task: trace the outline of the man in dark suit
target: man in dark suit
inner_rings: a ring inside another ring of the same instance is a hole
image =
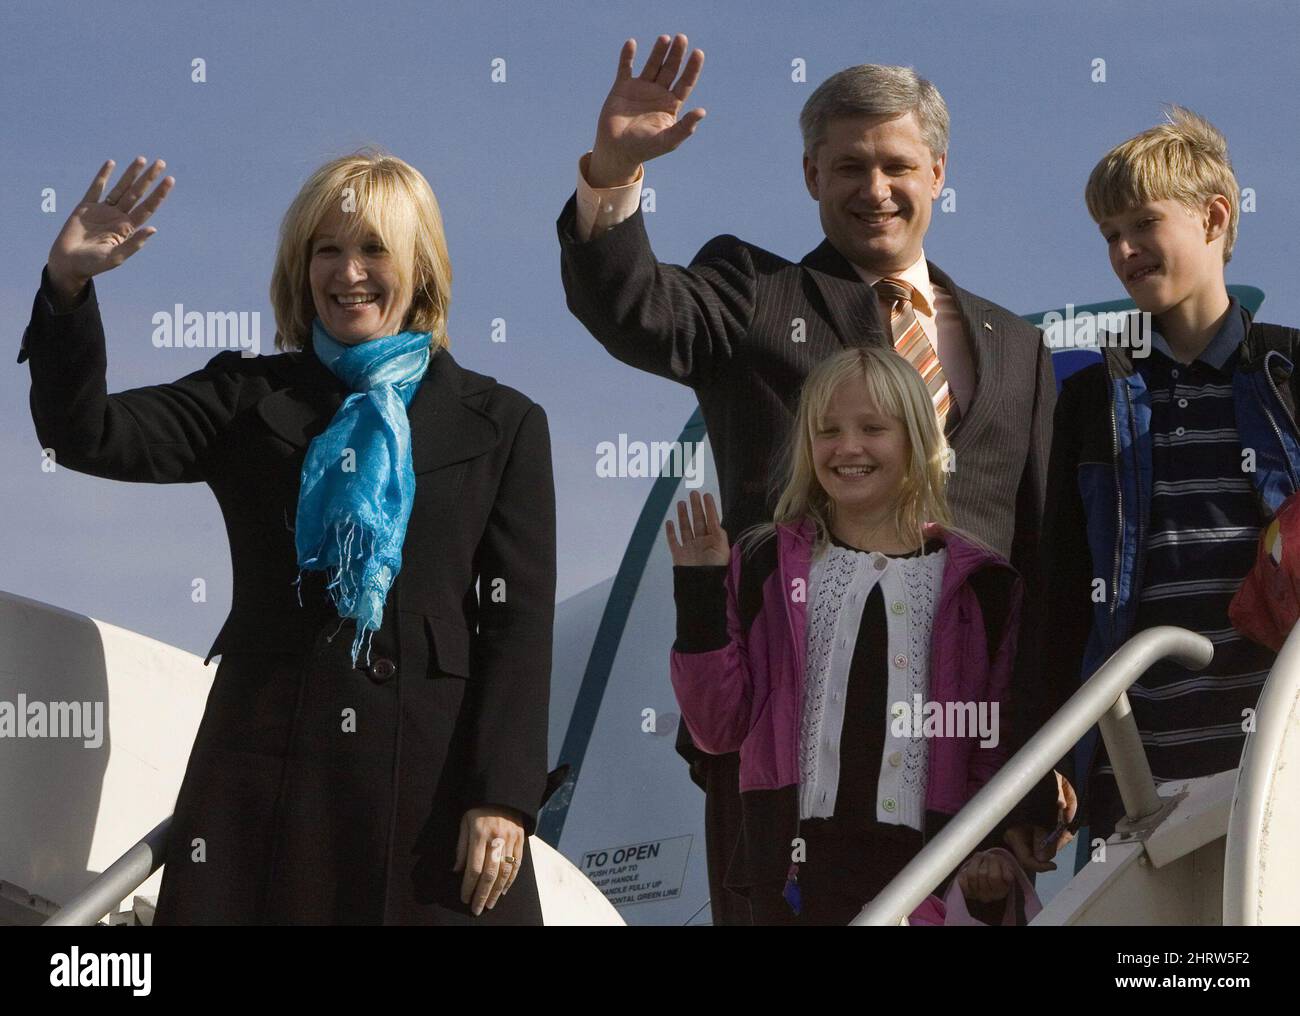
[[[719,472],[724,527],[733,535],[773,514],[770,478],[791,422],[802,382],[817,361],[846,346],[890,343],[926,374],[954,454],[948,492],[956,521],[1009,559],[1030,583],[1028,602],[1038,602],[1033,587],[1055,392],[1050,356],[1037,329],[1013,313],[964,290],[923,255],[922,243],[945,178],[949,115],[936,88],[909,68],[864,65],[841,71],[819,86],[800,113],[806,186],[818,204],[825,240],[797,264],[726,234],[707,242],[687,268],[658,262],[650,247],[639,202],[643,163],[673,150],[698,128],[704,109],[677,116],[699,77],[704,54],[696,49],[685,62],[687,37],[659,37],[640,75],[633,76],[635,40],[624,43],[614,84],[600,112],[595,145],[579,162],[579,186],[557,220],[567,304],[578,319],[618,360],[693,387],[698,396]],[[748,908],[722,885],[739,829],[738,756],[703,756],[684,735],[678,746],[705,790],[710,889],[715,923],[748,923]],[[1008,839],[1030,871],[1053,867],[1027,849],[1031,828],[1026,824]],[[1040,822],[1049,824],[1055,796],[1046,780],[1031,805]]]

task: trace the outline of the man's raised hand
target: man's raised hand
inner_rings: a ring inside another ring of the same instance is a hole
[[[588,182],[594,187],[610,187],[629,183],[634,179],[641,164],[675,149],[691,134],[706,114],[703,108],[695,108],[678,119],[678,114],[696,83],[704,60],[704,53],[698,48],[691,53],[683,70],[682,61],[689,43],[684,33],[672,38],[664,34],[657,39],[640,75],[632,75],[637,42],[629,38],[622,47],[615,81],[599,114],[596,138],[587,173]]]

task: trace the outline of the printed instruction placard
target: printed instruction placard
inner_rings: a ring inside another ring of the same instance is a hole
[[[580,869],[615,907],[676,898],[680,895],[693,834],[590,851],[582,855]]]

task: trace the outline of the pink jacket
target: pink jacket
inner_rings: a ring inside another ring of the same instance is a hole
[[[697,653],[670,652],[671,680],[687,727],[699,749],[714,754],[740,751],[740,791],[778,789],[800,782],[798,754],[806,652],[806,596],[796,598],[786,591],[807,588],[815,526],[809,519],[798,526],[778,524],[777,567],[766,575],[742,574],[740,550],[733,549],[727,580],[727,646]],[[924,533],[946,543],[947,557],[932,631],[929,702],[999,702],[999,718],[1005,717],[1023,592],[1021,580],[1005,559],[933,524]],[[980,748],[978,737],[930,737],[926,808],[954,815],[992,776],[1008,758],[1008,732],[1002,729],[997,747]],[[761,606],[746,630],[738,609],[742,583],[761,582]],[[990,611],[995,647],[986,636],[985,610]]]

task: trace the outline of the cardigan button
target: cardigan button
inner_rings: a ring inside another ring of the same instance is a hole
[[[902,762],[902,752],[894,751],[888,757],[888,764],[892,767],[900,767]]]
[[[891,798],[887,798],[883,800],[882,805],[883,809],[887,812],[892,813],[896,810],[897,805],[895,800]]]
[[[908,657],[904,654],[900,653],[894,656],[893,662],[895,666],[900,669],[905,669],[908,665]]]
[[[384,683],[391,679],[396,672],[396,664],[390,658],[381,656],[375,659],[369,669],[369,676],[374,683]]]
[[[887,566],[887,560],[883,555],[877,554],[874,558],[874,568],[879,571],[883,571]]]
[[[905,602],[896,600],[891,605],[891,609],[896,614],[903,614],[906,610]]]

